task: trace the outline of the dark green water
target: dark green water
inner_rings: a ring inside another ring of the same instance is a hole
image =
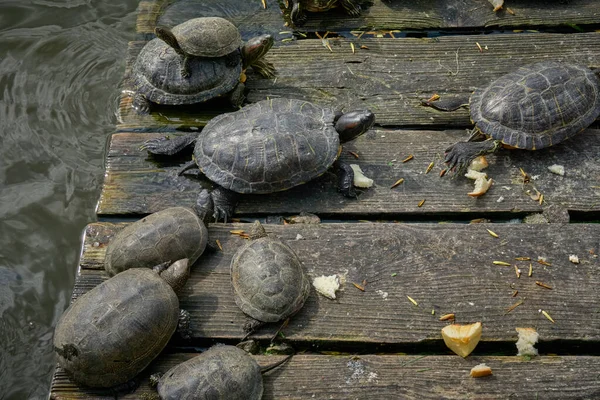
[[[54,325],[68,304],[76,272],[82,230],[87,223],[95,220],[94,210],[103,179],[103,160],[107,141],[116,124],[115,114],[127,43],[133,39],[137,0],[1,0],[0,5],[0,365],[0,399],[46,399],[55,362],[51,346]]]

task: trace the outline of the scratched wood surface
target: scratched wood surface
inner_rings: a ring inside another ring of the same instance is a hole
[[[600,32],[575,34],[471,35],[447,36],[436,38],[375,38],[347,39],[341,38],[329,40],[330,52],[318,38],[280,44],[270,50],[266,57],[277,69],[277,79],[265,79],[250,72],[247,83],[247,102],[254,102],[273,97],[297,98],[345,110],[369,107],[377,115],[377,124],[384,126],[463,127],[470,124],[468,111],[464,109],[454,112],[440,112],[420,105],[420,101],[434,94],[468,96],[475,88],[485,86],[494,79],[523,65],[542,60],[556,60],[600,67]],[[131,97],[126,90],[131,89],[126,77],[124,84],[125,93],[120,104],[121,129],[170,125],[175,127],[204,125],[211,117],[229,108],[222,102],[177,109],[171,108],[158,109],[149,116],[138,116],[131,107]],[[129,66],[145,42],[135,42],[130,45]],[[477,42],[483,48],[483,52],[478,51]],[[349,46],[354,43],[355,53]]]
[[[388,30],[416,30],[429,29],[438,30],[459,28],[482,29],[518,28],[522,27],[537,28],[570,28],[574,30],[578,25],[598,24],[600,17],[600,11],[595,0],[572,0],[567,2],[559,0],[552,0],[541,3],[537,0],[513,1],[508,0],[504,3],[513,13],[508,12],[506,8],[498,12],[493,12],[493,6],[486,0],[374,0],[372,6],[365,8],[359,17],[350,17],[338,8],[325,13],[309,13],[306,24],[296,29],[307,32],[313,31]],[[287,30],[278,0],[266,0],[266,10],[263,6],[261,0],[222,0],[218,2],[208,2],[200,0],[154,0],[140,2],[137,27],[137,31],[143,34],[151,34],[157,23],[171,27],[190,18],[206,16],[219,16],[252,30],[262,29],[272,34]]]
[[[515,327],[536,327],[543,343],[557,340],[597,346],[600,339],[600,325],[598,261],[600,226],[593,224],[553,224],[539,225],[517,224],[427,224],[350,223],[346,224],[320,224],[266,225],[267,232],[289,244],[299,256],[310,277],[338,274],[346,280],[337,299],[333,301],[312,292],[304,307],[283,331],[288,341],[302,343],[317,341],[352,345],[377,344],[407,345],[430,344],[445,354],[440,332],[445,323],[439,321],[439,316],[454,312],[459,323],[483,322],[482,343],[513,342],[516,338]],[[209,238],[221,242],[223,250],[203,255],[193,269],[191,277],[181,295],[181,306],[191,313],[194,339],[239,340],[244,336],[242,328],[245,318],[234,302],[229,273],[232,256],[245,240],[229,232],[235,229],[249,230],[250,224],[211,224]],[[88,226],[79,278],[75,284],[74,295],[79,296],[107,278],[103,268],[105,249],[111,238],[125,224],[97,223]],[[260,330],[254,337],[265,339],[270,338],[279,325]],[[515,257],[531,257],[533,276],[528,276],[530,261],[515,261]],[[364,293],[355,288],[351,282],[361,284],[367,280]],[[540,313],[540,309],[547,311],[557,323],[552,323]],[[524,303],[508,314],[506,309],[520,300]],[[580,264],[568,262],[571,254],[579,255]],[[493,261],[509,262],[511,266],[494,266]],[[551,266],[537,263],[538,257],[543,257]],[[493,238],[485,229],[492,229],[500,238]],[[514,264],[523,272],[517,279]],[[536,280],[553,288],[549,289],[537,285]],[[418,306],[412,305],[407,296],[417,301]]]
[[[242,197],[237,208],[237,216],[290,214],[305,211],[336,219],[433,217],[440,218],[460,218],[521,216],[526,212],[540,212],[543,208],[530,194],[544,193],[544,207],[553,204],[573,212],[588,213],[591,217],[600,210],[600,130],[589,129],[579,136],[553,147],[537,151],[505,150],[488,157],[490,167],[486,171],[495,183],[485,196],[476,199],[467,195],[474,188],[473,181],[463,178],[438,177],[444,163],[441,158],[445,148],[454,142],[467,138],[464,130],[432,131],[375,130],[345,145],[341,159],[346,162],[360,165],[365,174],[375,180],[375,186],[366,190],[356,199],[345,198],[337,192],[335,173],[328,173],[308,183],[286,191],[264,195],[247,195]],[[178,169],[191,158],[190,154],[172,159],[154,158],[138,149],[144,141],[162,135],[155,133],[120,133],[113,135],[106,162],[107,170],[97,213],[103,215],[148,214],[173,205],[191,206],[202,187],[210,187],[211,183],[206,178],[194,176],[177,176]],[[547,168],[554,164],[564,165],[566,172],[565,176],[554,175]],[[536,179],[524,185],[520,167]],[[405,182],[394,188],[390,187],[401,177]],[[435,165],[427,175],[426,170],[432,161]],[[360,155],[357,160],[349,151]],[[403,163],[411,154],[413,159]]]
[[[437,356],[368,355],[360,356],[297,355],[282,366],[264,375],[263,380],[265,391],[262,400],[293,399],[332,399],[337,400],[360,399],[451,399],[462,400],[491,399],[545,399],[562,400],[567,398],[594,399],[600,397],[600,383],[596,373],[600,368],[600,360],[596,357],[543,356],[527,362],[519,357],[470,357],[465,359],[455,356]],[[187,352],[160,356],[142,375],[140,387],[134,393],[118,397],[122,399],[141,399],[156,393],[149,386],[148,379],[149,373],[162,372],[196,355]],[[114,399],[114,396],[91,390],[81,390],[70,382],[60,369],[53,381],[53,400],[84,399],[103,400]],[[479,363],[485,363],[492,368],[494,376],[476,379],[469,377],[469,370]],[[260,365],[268,365],[282,357],[256,356]]]

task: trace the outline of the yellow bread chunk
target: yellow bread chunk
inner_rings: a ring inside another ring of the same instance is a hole
[[[480,340],[482,331],[482,326],[480,322],[467,325],[454,324],[446,326],[442,330],[442,336],[447,347],[457,354],[463,357],[467,357],[474,349]]]
[[[471,377],[477,378],[492,375],[492,371],[490,367],[489,367],[483,363],[478,365],[477,365],[471,369],[470,374]]]

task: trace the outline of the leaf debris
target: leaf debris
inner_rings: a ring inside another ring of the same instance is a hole
[[[494,232],[489,229],[486,229],[487,231],[492,237],[499,238],[499,236]]]
[[[402,163],[405,163],[413,159],[415,157],[412,154],[410,155],[406,158],[403,161],[402,159]]]
[[[358,284],[354,282],[351,283],[358,289],[363,292],[365,292],[365,290],[364,286]]]
[[[551,290],[552,290],[552,287],[539,281],[535,281],[536,285],[537,285],[544,288]]]
[[[443,315],[439,318],[440,321],[453,320],[455,319],[455,315],[454,313],[451,313]]]
[[[493,261],[494,266],[495,265],[506,266],[511,266],[511,264],[503,261]]]
[[[428,174],[434,166],[435,164],[432,160],[428,166],[425,172],[425,174]]]
[[[516,308],[525,302],[522,299],[520,300],[509,307],[507,309],[505,313],[503,314],[505,315],[511,312]]]
[[[414,299],[407,295],[407,297],[411,303],[412,303],[416,306],[418,306],[418,304]]]
[[[222,252],[223,250],[223,248],[221,244],[219,239],[216,239],[215,241],[218,247]]]
[[[553,323],[555,323],[555,322],[552,318],[546,311],[542,310],[541,312],[547,319]]]
[[[404,182],[404,178],[401,178],[395,182],[391,187],[391,189],[392,189],[398,186]]]
[[[418,207],[422,207],[424,204],[426,200],[425,199],[421,200],[418,204]]]

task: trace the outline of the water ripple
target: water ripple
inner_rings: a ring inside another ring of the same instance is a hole
[[[128,40],[132,40],[137,0],[115,1],[67,0],[9,0],[3,2],[0,17],[0,249],[0,344],[0,399],[45,399],[55,361],[51,346],[53,327],[70,300],[83,226],[94,220],[94,209],[102,181],[105,146],[109,136],[115,129],[115,104],[123,72]]]

